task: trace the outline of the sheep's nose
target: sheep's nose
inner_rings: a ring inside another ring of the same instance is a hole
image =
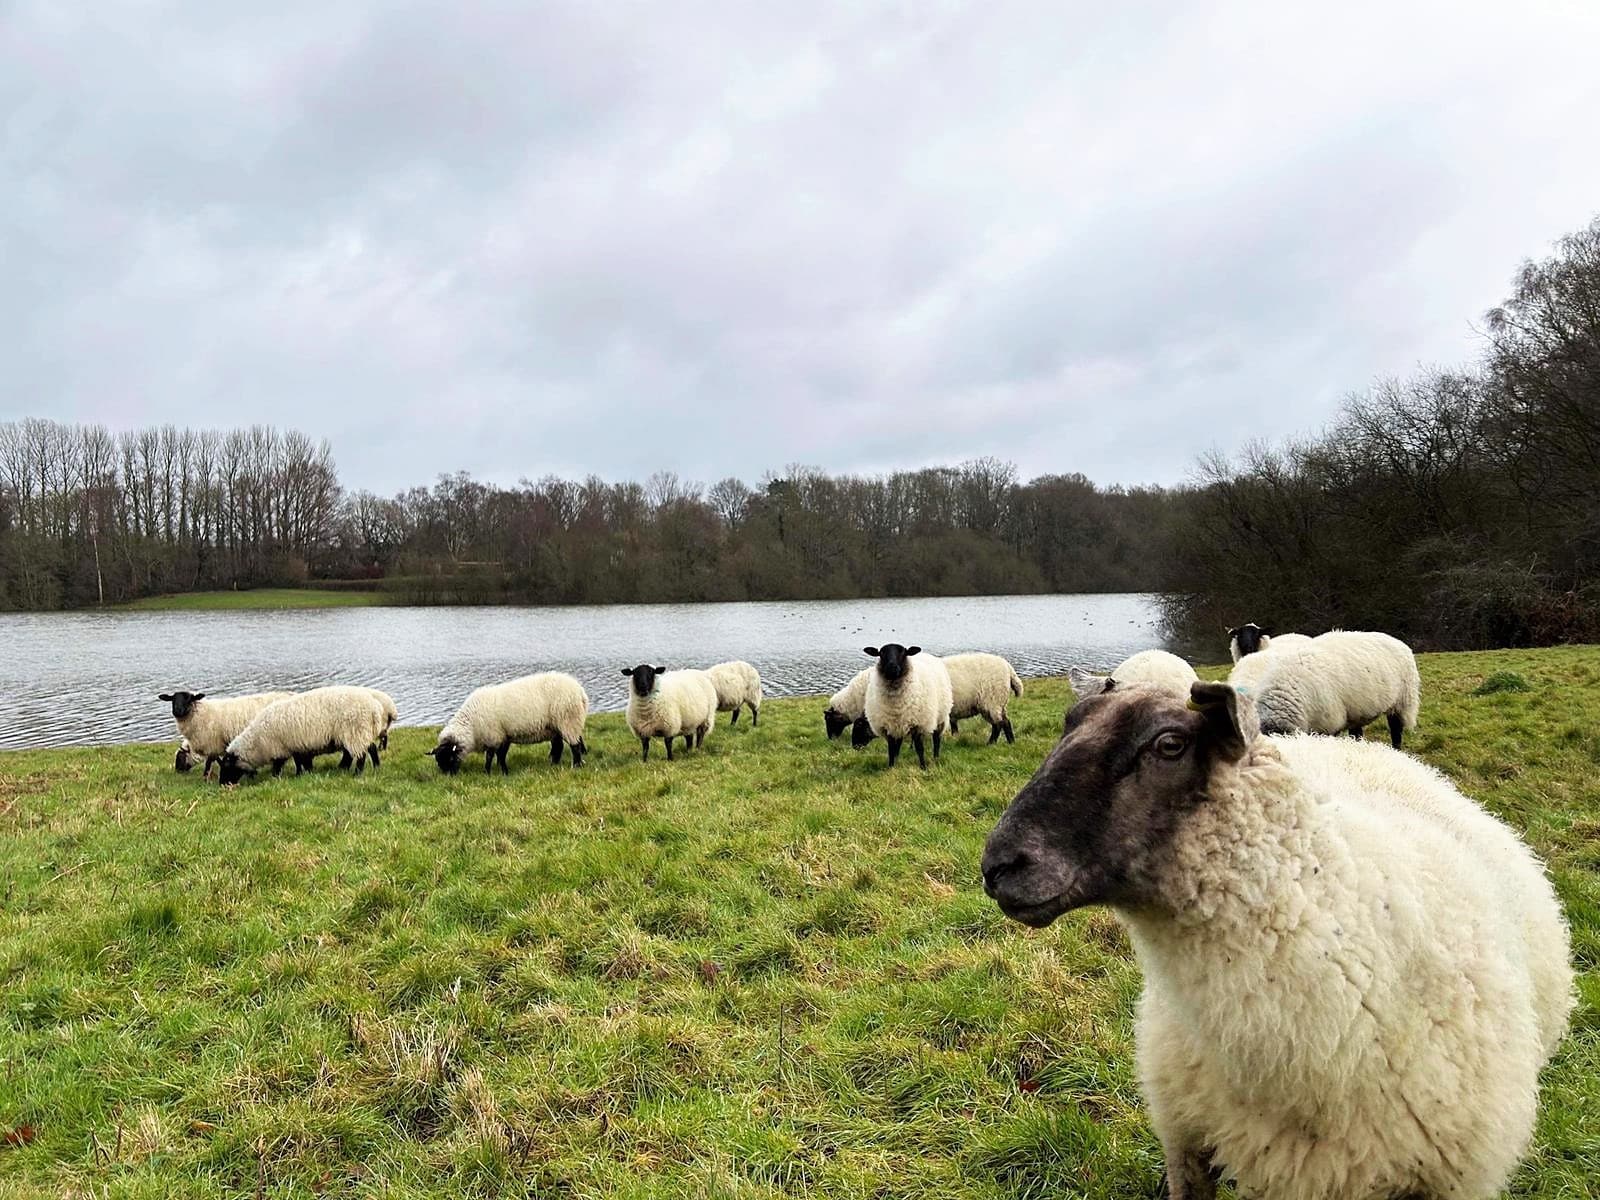
[[[992,898],[997,898],[997,891],[1004,876],[1018,872],[1029,865],[1030,859],[1026,853],[1018,852],[1008,857],[984,862],[981,869],[985,893]]]

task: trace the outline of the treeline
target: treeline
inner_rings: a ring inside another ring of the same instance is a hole
[[[1385,629],[1425,646],[1456,648],[1600,641],[1600,225],[1600,220],[1560,242],[1553,257],[1523,266],[1508,300],[1488,314],[1482,361],[1461,370],[1426,370],[1350,398],[1333,425],[1317,437],[1253,446],[1234,460],[1209,456],[1201,463],[1201,486],[1183,502],[1171,569],[1183,589],[1168,598],[1169,617],[1180,631],[1214,636],[1222,625],[1248,619],[1313,632],[1337,625]]]
[[[113,435],[100,426],[70,426],[36,419],[0,426],[0,606],[25,609],[78,607],[170,592],[277,585],[373,588],[412,603],[606,603],[1158,589],[1169,584],[1149,540],[1177,519],[1179,495],[1160,489],[1100,489],[1079,474],[1018,481],[1014,466],[993,460],[874,477],[834,476],[796,466],[752,486],[732,477],[705,488],[663,471],[642,483],[549,478],[499,488],[458,473],[390,498],[341,491],[327,442],[261,427],[223,433],[162,427]]]

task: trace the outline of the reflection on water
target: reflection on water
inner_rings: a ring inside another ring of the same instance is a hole
[[[919,644],[941,654],[981,649],[1004,654],[1024,676],[1060,674],[1073,662],[1107,668],[1134,651],[1162,644],[1153,597],[1142,595],[1043,596],[545,608],[363,608],[245,612],[0,614],[0,748],[174,740],[170,707],[156,700],[157,693],[182,688],[222,695],[269,689],[300,689],[336,682],[378,686],[394,695],[404,724],[441,724],[472,688],[539,670],[566,670],[581,679],[596,710],[619,710],[627,703],[620,668],[647,661],[672,666],[700,666],[740,657],[758,666],[767,695],[828,694],[868,663],[860,647],[885,641]]]

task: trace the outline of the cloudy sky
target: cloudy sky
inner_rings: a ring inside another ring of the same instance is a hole
[[[390,491],[459,468],[502,483],[550,472],[639,478],[660,467],[703,482],[797,463],[867,472],[997,454],[1029,474],[1077,470],[1103,481],[1177,481],[1202,449],[1323,422],[1344,394],[1381,375],[1473,356],[1480,313],[1503,296],[1516,264],[1600,213],[1599,3],[1169,3],[796,3],[110,3],[0,2],[0,418],[228,426],[263,420],[329,437],[346,484]]]

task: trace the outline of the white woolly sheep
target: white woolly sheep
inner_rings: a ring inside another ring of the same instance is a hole
[[[570,748],[573,768],[580,767],[587,748],[583,739],[590,700],[578,680],[562,672],[541,673],[473,690],[440,731],[435,748],[429,752],[443,772],[456,775],[464,757],[482,749],[486,774],[497,759],[503,775],[508,774],[507,757],[511,744],[551,743],[550,763],[559,764],[564,744]]]
[[[267,706],[294,693],[279,691],[258,693],[229,698],[209,696],[205,693],[181,690],[158,695],[159,700],[170,703],[177,728],[183,741],[174,764],[177,771],[188,771],[195,757],[204,757],[203,777],[209,778],[213,763],[219,761],[231,741]]]
[[[981,715],[991,726],[989,744],[994,744],[1003,733],[1008,743],[1015,743],[1014,731],[1006,713],[1011,696],[1023,696],[1023,683],[1008,660],[999,655],[975,652],[952,655],[942,659],[950,677],[952,697],[949,725],[951,734],[957,733],[959,720]]]
[[[1272,634],[1252,621],[1241,626],[1227,629],[1231,659],[1236,664],[1253,653],[1265,651],[1275,646],[1283,650],[1312,641],[1310,637],[1299,633]]]
[[[873,669],[869,668],[857,673],[847,684],[832,695],[824,712],[825,728],[828,739],[834,739],[846,728],[853,727],[852,744],[858,749],[871,741],[873,736],[865,717],[865,703],[868,681]]]
[[[756,667],[742,660],[733,660],[714,665],[704,670],[717,692],[719,711],[731,711],[730,726],[736,725],[742,707],[749,707],[752,727],[758,724],[763,695],[761,679]]]
[[[1037,928],[1082,905],[1106,904],[1128,929],[1145,982],[1136,1025],[1139,1076],[1175,1199],[1211,1200],[1218,1175],[1234,1181],[1239,1194],[1285,1200],[1398,1197],[1486,1200],[1499,1194],[1529,1143],[1537,1110],[1538,1076],[1566,1028],[1573,1001],[1568,935],[1553,889],[1527,846],[1436,771],[1385,746],[1325,738],[1260,736],[1250,696],[1224,684],[1196,683],[1189,704],[1151,689],[1114,690],[1075,707],[1067,731],[988,836],[982,864],[985,889],[1008,915]]]
[[[934,760],[939,757],[943,732],[948,728],[952,697],[951,677],[940,657],[922,652],[920,647],[888,643],[881,647],[866,647],[864,652],[878,660],[869,677],[865,703],[865,717],[872,734],[886,738],[889,766],[893,768],[905,737],[910,737],[922,769],[928,767],[923,736],[931,734]]]
[[[1154,687],[1185,697],[1189,694],[1189,687],[1198,677],[1192,666],[1179,656],[1163,650],[1153,649],[1139,652],[1126,659],[1107,675],[1100,675],[1078,666],[1069,667],[1068,678],[1075,695],[1079,700],[1111,690],[1115,686],[1145,686]]]
[[[370,693],[379,705],[384,717],[383,728],[379,736],[377,745],[380,751],[388,750],[390,728],[398,717],[398,711],[392,697],[377,688],[362,687],[358,689]],[[315,757],[337,753],[341,755],[340,769],[349,769],[352,764],[352,757],[340,744],[332,743],[315,752],[305,752],[294,755],[296,774],[313,771]]]
[[[717,690],[705,671],[693,669],[669,670],[665,667],[643,664],[621,670],[622,674],[631,678],[626,718],[630,730],[641,740],[643,761],[648,761],[650,740],[658,736],[664,741],[668,760],[673,761],[673,740],[680,735],[685,739],[685,749],[700,746],[714,727],[717,705]]]
[[[1253,695],[1258,692],[1262,680],[1279,663],[1296,655],[1302,649],[1311,645],[1315,639],[1299,634],[1283,634],[1269,639],[1263,636],[1259,649],[1236,658],[1227,681],[1237,689],[1249,690]]]
[[[1270,652],[1270,667],[1250,689],[1266,733],[1304,732],[1361,736],[1366,725],[1385,715],[1393,747],[1401,748],[1403,731],[1415,727],[1420,707],[1420,679],[1414,655],[1406,644],[1384,633],[1335,631],[1320,635],[1292,652]]]
[[[345,686],[329,686],[294,695],[267,706],[230,742],[221,759],[219,777],[224,784],[234,783],[270,763],[276,776],[287,761],[295,760],[298,771],[307,755],[322,754],[331,746],[337,746],[352,760],[354,772],[360,775],[369,757],[375,770],[380,766],[378,742],[386,721],[385,709],[368,688]]]

